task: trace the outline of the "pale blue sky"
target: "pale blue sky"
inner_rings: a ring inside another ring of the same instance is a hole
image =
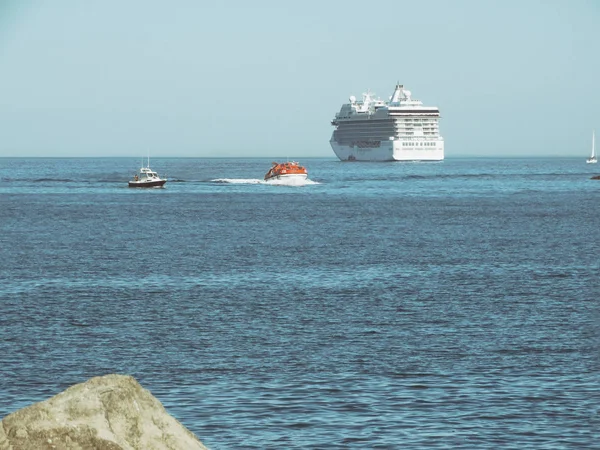
[[[331,119],[352,93],[358,97],[369,88],[384,99],[390,96],[398,80],[425,104],[439,106],[442,113],[441,132],[446,141],[446,156],[587,156],[591,149],[592,128],[600,132],[600,0],[447,0],[307,1],[290,3],[280,1],[25,0],[0,0],[0,156],[139,156],[212,156],[335,157],[330,147]]]

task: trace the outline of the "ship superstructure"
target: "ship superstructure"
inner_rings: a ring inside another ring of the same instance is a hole
[[[420,100],[412,99],[410,91],[398,83],[388,103],[375,97],[371,92],[364,93],[362,101],[358,101],[354,96],[349,97],[350,103],[344,104],[331,123],[335,127],[330,142],[333,150],[340,160],[349,161],[439,161],[444,159],[444,142],[439,133],[439,125],[440,113],[438,107],[425,107]]]

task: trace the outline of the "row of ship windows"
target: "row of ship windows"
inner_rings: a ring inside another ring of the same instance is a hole
[[[402,145],[405,146],[434,146],[437,144],[434,142],[403,142]]]
[[[367,133],[372,132],[393,131],[397,131],[401,132],[421,130],[426,132],[429,131],[433,132],[439,130],[439,127],[404,127],[400,126],[395,127],[391,127],[383,125],[379,125],[375,126],[369,127],[356,126],[352,128],[349,127],[339,128],[336,131],[343,133],[349,133],[358,132]]]
[[[426,119],[428,118],[416,118],[414,119],[401,117],[397,117],[384,118],[370,119],[366,120],[366,119],[355,120],[351,123],[362,122],[366,121],[371,123],[377,121],[384,122],[388,122],[392,121],[398,123],[410,122],[415,124],[426,123],[436,123],[440,120],[436,118]],[[337,116],[335,118],[344,119],[351,119],[351,117]]]

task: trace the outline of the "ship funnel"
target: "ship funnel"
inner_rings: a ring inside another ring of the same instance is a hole
[[[393,94],[392,94],[390,102],[393,103],[399,103],[402,98],[403,89],[403,85],[397,83]]]
[[[401,84],[397,83],[393,95],[391,96],[390,103],[398,103],[403,100],[407,100],[410,101],[411,99],[411,92],[403,88],[405,87]]]

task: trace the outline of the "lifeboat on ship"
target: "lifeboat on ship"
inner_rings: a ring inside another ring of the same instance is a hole
[[[298,162],[293,161],[282,163],[273,162],[271,167],[264,177],[265,181],[279,180],[302,181],[306,180],[308,175],[305,167],[301,166]]]

